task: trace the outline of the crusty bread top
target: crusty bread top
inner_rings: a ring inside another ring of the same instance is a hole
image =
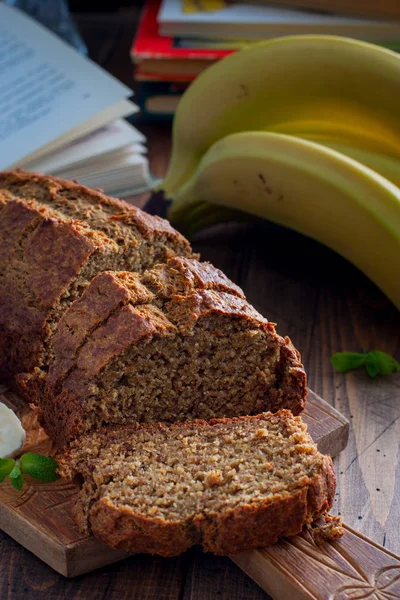
[[[187,295],[194,290],[213,290],[221,292],[226,292],[244,299],[245,297],[243,290],[229,279],[223,272],[207,262],[201,262],[188,258],[178,256],[170,259],[167,266],[163,264],[157,265],[145,274],[143,279],[145,283],[155,290],[157,296],[163,299],[167,299],[174,295]]]
[[[4,337],[0,341],[0,347],[4,343],[9,356],[7,361],[2,361],[0,368],[5,370],[6,377],[21,370],[28,370],[36,364],[39,344],[46,326],[46,320],[50,310],[58,304],[77,277],[87,266],[95,261],[101,261],[103,257],[117,255],[118,245],[101,231],[94,231],[84,223],[80,223],[63,218],[58,212],[33,200],[9,200],[3,205],[0,215],[0,268],[2,275],[0,282],[0,327]],[[5,367],[4,362],[8,363],[9,367]]]
[[[81,198],[90,204],[99,204],[112,209],[115,213],[113,218],[126,224],[136,226],[144,237],[148,239],[154,236],[162,235],[178,239],[190,252],[190,243],[172,227],[168,221],[157,216],[153,216],[122,200],[107,196],[100,190],[94,190],[86,187],[74,181],[69,181],[53,176],[28,172],[18,169],[10,172],[0,172],[0,195],[6,193],[15,195],[25,200],[32,199],[39,194],[38,200],[45,200],[45,195],[54,198],[62,192],[71,194],[71,198]]]

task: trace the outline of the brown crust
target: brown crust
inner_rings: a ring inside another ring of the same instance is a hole
[[[60,382],[74,365],[75,358],[78,351],[90,334],[104,323],[118,309],[127,304],[150,303],[154,295],[144,286],[140,282],[139,275],[128,272],[104,272],[95,276],[80,298],[75,301],[63,315],[58,324],[57,329],[52,341],[54,350],[55,360],[49,371],[47,385],[49,390],[54,390],[55,386]]]
[[[170,268],[175,268],[181,271],[190,282],[190,287],[201,290],[209,289],[227,292],[240,297],[245,298],[243,290],[235,284],[221,271],[208,262],[201,262],[183,257],[175,257],[169,261]]]
[[[72,194],[84,196],[92,203],[115,207],[119,213],[114,216],[115,220],[120,220],[126,224],[136,226],[145,238],[150,239],[155,236],[162,235],[168,238],[177,240],[185,246],[190,254],[190,245],[188,241],[172,227],[168,221],[157,216],[153,216],[126,202],[118,199],[107,196],[100,190],[94,190],[86,187],[74,181],[65,180],[57,177],[43,174],[26,172],[17,168],[15,171],[4,172],[0,173],[0,187],[15,186],[22,186],[27,183],[31,184],[34,183],[39,185],[48,191],[50,195],[55,196],[62,190],[70,190]]]
[[[276,543],[280,537],[296,535],[301,532],[304,525],[312,522],[328,510],[332,503],[332,496],[327,495],[336,482],[331,458],[327,457],[325,472],[316,476],[302,489],[288,496],[281,495],[272,501],[267,500],[212,514],[199,514],[189,521],[179,523],[146,516],[136,513],[127,507],[116,508],[108,498],[103,498],[95,503],[90,511],[91,528],[94,535],[104,543],[115,549],[123,549],[130,552],[140,552],[156,554],[166,557],[178,555],[194,545],[200,544],[204,550],[219,555],[232,555],[258,547],[265,547]]]
[[[105,340],[102,347],[105,352],[109,341],[109,359],[116,356],[114,339],[121,336],[127,342],[121,345],[119,341],[120,353],[137,340],[135,333],[130,332],[131,321],[117,316],[123,310],[124,305],[148,305],[149,309],[143,308],[140,313],[148,333],[166,334],[180,324],[181,331],[191,329],[197,320],[213,313],[252,320],[254,326],[261,326],[273,332],[274,328],[242,298],[218,290],[232,290],[237,294],[244,293],[217,269],[208,263],[201,263],[194,259],[174,257],[165,264],[158,265],[141,276],[126,272],[105,272],[95,277],[79,299],[72,303],[59,322],[53,341],[55,357],[54,364],[49,370],[48,385],[51,391],[60,386],[66,374],[78,364],[80,355],[86,352],[89,356],[93,355],[93,340]],[[161,300],[169,300],[163,315],[151,304],[158,299],[144,284],[149,285],[155,289]],[[92,377],[97,374],[106,364],[97,365],[95,358],[91,367]],[[152,320],[159,321],[156,330],[150,330],[148,325]],[[183,276],[177,281],[176,273]]]
[[[278,400],[280,389],[284,390],[288,405],[293,407],[292,410],[294,415],[300,414],[304,408],[307,396],[307,377],[301,359],[300,352],[294,346],[287,335],[284,339],[284,344],[281,348],[281,358],[278,370],[279,375],[275,393]]]
[[[176,329],[168,322],[160,310],[150,305],[136,307],[128,305],[122,308],[103,325],[95,331],[93,335],[83,347],[77,358],[76,366],[77,370],[77,379],[90,380],[101,372],[108,363],[118,356],[130,346],[135,344],[142,339],[156,335],[166,335]]]
[[[303,526],[312,522],[331,508],[334,496],[336,480],[331,456],[324,456],[321,470],[311,478],[306,478],[301,488],[294,492],[279,495],[249,504],[245,504],[216,513],[202,512],[181,521],[170,521],[141,514],[126,506],[116,507],[107,496],[94,503],[90,510],[90,527],[95,536],[110,547],[135,552],[142,552],[170,556],[178,555],[193,545],[201,544],[204,550],[223,555],[234,554],[254,548],[267,546],[275,543],[282,536],[290,536],[301,532]],[[93,447],[94,456],[103,442],[123,441],[124,437],[137,428],[149,430],[184,429],[199,429],[213,425],[234,423],[241,420],[293,419],[289,411],[280,411],[275,415],[266,414],[250,417],[246,416],[230,419],[213,419],[208,422],[198,420],[166,426],[160,423],[144,424],[134,427],[116,427],[97,432]],[[75,463],[74,453],[79,451],[79,445],[75,444],[59,461],[61,476],[73,478],[79,470]],[[78,496],[74,513],[81,528],[84,522]],[[297,420],[297,425],[304,431],[305,425]]]
[[[28,204],[21,203],[13,200],[4,203],[1,214],[0,227],[0,236],[2,247],[2,251],[0,254],[0,260],[3,268],[15,257],[16,250],[16,245],[22,236],[28,231],[36,225],[37,220],[41,218],[36,211]]]
[[[186,295],[195,290],[211,290],[225,292],[245,299],[244,291],[231,281],[224,273],[209,263],[177,256],[170,259],[167,265],[163,264],[158,265],[146,273],[143,280],[150,288],[154,289],[159,297],[163,299],[167,299],[176,294],[182,295]]]
[[[56,443],[59,448],[64,447],[70,439],[81,433],[82,422],[85,418],[91,383],[96,375],[109,363],[131,345],[138,343],[141,339],[157,335],[167,335],[175,330],[173,325],[166,320],[162,312],[158,309],[149,305],[134,307],[130,305],[126,305],[110,317],[108,321],[96,330],[78,355],[74,369],[68,369],[71,364],[67,360],[61,361],[61,367],[56,364],[57,371],[61,368],[67,373],[62,388],[51,388],[49,383],[41,392],[41,397],[35,398],[39,411],[40,419],[47,433]]]
[[[8,379],[14,374],[34,367],[41,347],[42,337],[46,335],[46,321],[49,311],[59,300],[92,255],[115,248],[115,244],[100,232],[97,233],[75,222],[53,218],[54,211],[43,209],[35,202],[10,201],[3,209],[0,229],[1,261],[2,265],[0,327],[2,351],[4,358],[1,365],[4,377]]]
[[[27,274],[27,285],[39,300],[43,306],[52,307],[86,263],[89,257],[96,248],[81,232],[77,226],[71,223],[61,223],[53,219],[44,219],[32,234],[25,248],[24,257]]]

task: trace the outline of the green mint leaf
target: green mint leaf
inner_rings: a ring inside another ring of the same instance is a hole
[[[344,372],[364,366],[368,374],[372,377],[379,375],[388,375],[400,371],[400,365],[395,358],[382,351],[377,350],[373,350],[366,353],[340,352],[333,355],[330,360],[335,369],[340,372]]]
[[[372,362],[375,366],[377,371],[376,374],[383,375],[389,375],[396,372],[400,371],[400,364],[391,356],[384,352],[377,350],[372,351],[368,352],[367,359],[367,363]]]
[[[20,463],[23,473],[27,474],[36,479],[46,482],[50,482],[56,480],[59,476],[56,471],[58,467],[57,462],[52,458],[29,452],[22,455]]]
[[[364,365],[365,364],[367,355],[363,353],[345,352],[338,352],[330,358],[331,363],[336,370],[340,372],[345,372],[349,370],[356,369]]]
[[[4,482],[5,477],[11,473],[15,465],[15,460],[11,458],[7,458],[9,459],[0,459],[0,483]]]
[[[21,469],[16,461],[14,467],[9,475],[10,480],[13,487],[19,491],[22,489],[24,482],[23,477],[21,473]]]
[[[374,360],[368,357],[366,362],[365,364],[365,368],[368,374],[372,377],[378,376],[379,370],[378,366]]]

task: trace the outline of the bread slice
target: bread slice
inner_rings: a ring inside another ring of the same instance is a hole
[[[105,272],[95,277],[79,299],[73,302],[60,320],[53,341],[53,353],[44,388],[31,386],[32,398],[39,408],[45,429],[61,448],[77,436],[107,424],[128,424],[132,422],[179,421],[187,419],[241,416],[286,408],[297,414],[303,409],[306,396],[306,378],[299,354],[288,339],[278,336],[273,326],[247,303],[242,290],[212,265],[181,257],[176,257],[140,275],[127,272]]]
[[[320,454],[306,431],[306,426],[299,417],[293,417],[289,411],[280,411],[274,415],[268,413],[250,417],[187,422],[168,426],[159,423],[101,430],[80,438],[59,461],[61,475],[69,479],[79,477],[84,483],[74,507],[74,517],[82,532],[92,531],[94,535],[107,545],[133,552],[144,552],[169,556],[180,554],[192,545],[200,544],[205,551],[226,555],[272,544],[281,536],[289,536],[299,533],[304,525],[312,522],[332,506],[335,487],[335,476],[331,458]]]
[[[189,243],[164,220],[147,214],[134,207],[74,183],[51,177],[18,171],[0,174],[0,376],[11,384],[15,378],[30,397],[28,375],[37,367],[43,377],[47,371],[52,336],[62,314],[71,303],[78,298],[94,276],[107,269],[122,270],[129,268],[141,272],[160,261],[176,254],[187,256],[192,255]]]

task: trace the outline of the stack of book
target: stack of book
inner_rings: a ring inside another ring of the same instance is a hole
[[[162,10],[168,7],[159,0],[147,0],[142,13],[136,36],[131,49],[131,57],[135,65],[135,79],[139,83],[138,92],[136,100],[140,108],[142,117],[148,118],[169,119],[174,113],[178,102],[186,87],[209,65],[231,52],[225,45],[221,48],[219,43],[213,44],[206,40],[183,38],[167,35],[161,35],[159,29],[159,18]]]
[[[155,184],[149,172],[144,136],[124,118],[137,112],[138,108],[129,98],[132,91],[61,39],[20,10],[0,2],[0,72],[1,76],[0,101],[0,170],[20,168],[30,171],[41,172],[76,180],[84,185],[103,189],[106,193],[122,197],[148,190]]]
[[[382,0],[378,3],[366,0],[350,3],[358,15],[348,14],[344,8],[344,0],[284,0],[269,4],[264,0],[229,2],[210,0],[147,0],[131,51],[131,57],[135,67],[135,78],[139,85],[137,101],[143,117],[148,118],[168,119],[173,115],[183,91],[200,73],[215,61],[257,40],[268,39],[284,35],[311,34],[325,34],[346,36],[380,44],[395,49],[400,48],[400,3],[396,0]],[[321,12],[321,8],[331,11],[336,5],[341,12]],[[296,7],[289,7],[291,3]]]

